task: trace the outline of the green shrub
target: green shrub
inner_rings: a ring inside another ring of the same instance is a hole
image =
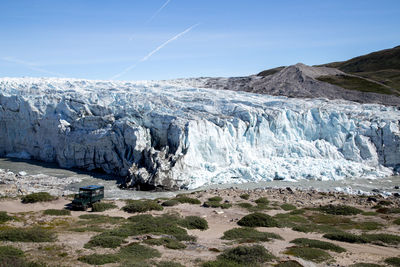
[[[7,214],[8,213],[4,211],[0,211],[0,224],[13,219],[13,217],[12,217]]]
[[[322,241],[318,240],[311,239],[305,238],[298,238],[291,241],[291,243],[293,243],[297,245],[298,246],[314,248],[317,248],[325,250],[329,250],[340,253],[346,251],[345,249],[332,243]]]
[[[122,258],[133,258],[137,260],[142,260],[159,257],[161,256],[161,254],[158,250],[145,246],[141,245],[137,243],[132,243],[120,249],[120,252],[117,254]]]
[[[213,202],[221,202],[223,200],[222,197],[218,196],[213,196],[215,197],[208,198],[208,201]]]
[[[146,244],[160,246],[162,245],[166,247],[166,248],[175,249],[182,249],[186,248],[186,245],[176,240],[171,238],[163,237],[164,238],[152,239],[147,239],[144,241]]]
[[[242,243],[249,242],[264,242],[269,241],[272,239],[282,239],[282,237],[274,233],[260,232],[252,228],[249,228],[245,227],[243,228],[234,228],[224,232],[222,239],[233,240],[238,240]]]
[[[336,227],[329,225],[308,224],[301,224],[293,227],[292,226],[292,230],[300,232],[309,233],[309,232],[326,233],[338,233],[338,232],[342,233],[343,231],[336,228]]]
[[[208,224],[207,220],[204,219],[197,216],[188,216],[183,219],[179,221],[179,225],[180,225],[188,229],[195,229],[204,230],[208,229]]]
[[[245,194],[241,194],[240,197],[241,198],[247,200],[250,198],[250,195],[246,193]]]
[[[46,210],[42,213],[46,215],[57,216],[66,216],[71,215],[71,212],[68,210],[64,209],[60,210],[54,209],[48,209]]]
[[[288,213],[291,215],[301,215],[305,213],[305,209],[295,209],[297,210],[293,210]]]
[[[218,201],[207,201],[203,203],[203,207],[210,208],[208,207],[214,208],[218,208],[227,209],[231,207],[232,207],[232,205],[228,203],[221,203]]]
[[[30,228],[8,228],[1,230],[0,231],[0,240],[4,241],[21,242],[51,242],[55,241],[55,234],[49,230],[37,227],[34,227]]]
[[[93,236],[88,243],[86,243],[84,247],[87,248],[97,247],[110,248],[116,248],[120,246],[121,244],[125,242],[123,237],[112,235],[108,232],[99,235]]]
[[[116,224],[124,221],[126,220],[122,217],[117,217],[105,215],[95,214],[83,214],[78,217],[84,221],[82,221],[77,222],[80,224],[88,225],[107,224]]]
[[[390,265],[395,266],[400,266],[400,257],[392,257],[385,259],[385,261],[384,262]]]
[[[105,229],[100,227],[94,226],[87,226],[89,227],[73,228],[69,229],[70,231],[77,232],[103,232],[107,230]]]
[[[350,206],[342,205],[333,205],[329,204],[331,205],[322,206],[318,209],[321,211],[328,214],[337,215],[356,215],[362,213],[362,210]]]
[[[394,219],[393,223],[399,225],[400,225],[400,218],[399,218],[395,220]]]
[[[163,207],[156,202],[151,200],[137,200],[133,201],[130,201],[127,205],[122,208],[125,212],[132,213],[137,213],[135,212],[141,213],[153,210],[163,210]]]
[[[185,267],[179,263],[174,262],[170,261],[161,261],[155,266],[160,267]]]
[[[376,210],[376,212],[386,214],[396,213],[400,213],[400,208],[392,208],[382,207],[384,208],[380,208]]]
[[[248,266],[244,264],[240,264],[235,262],[223,259],[218,259],[214,261],[209,261],[202,264],[201,266],[204,267],[243,267]]]
[[[328,253],[320,249],[316,248],[304,247],[299,247],[295,246],[288,248],[285,252],[286,254],[295,256],[300,258],[318,263],[326,261],[332,258]]]
[[[369,211],[365,212],[360,213],[364,216],[374,216],[378,215],[378,213],[374,211]]]
[[[180,203],[179,201],[175,199],[170,199],[172,200],[168,200],[162,203],[162,206],[169,207],[177,205]]]
[[[296,215],[292,215],[289,213],[281,213],[276,215],[272,217],[283,227],[292,227],[299,223],[308,223],[308,220],[302,216]]]
[[[282,209],[286,211],[293,210],[297,209],[297,207],[291,204],[285,203],[280,206]]]
[[[263,246],[257,245],[252,246],[240,246],[226,250],[216,258],[220,260],[230,261],[239,264],[253,265],[262,263],[270,261],[274,258]],[[231,265],[226,265],[229,266]]]
[[[248,215],[247,215],[242,218],[237,222],[239,226],[258,227],[279,227],[278,223],[275,219],[268,215],[263,213],[253,213]]]
[[[97,202],[92,205],[92,212],[101,212],[111,209],[119,208],[113,203],[101,202]]]
[[[323,235],[323,237],[329,239],[343,242],[354,243],[367,243],[368,241],[367,239],[357,235],[349,233],[341,232],[337,233],[332,233]]]
[[[370,263],[355,263],[357,264],[353,264],[348,267],[384,267],[381,265]]]
[[[374,221],[364,221],[366,222],[352,223],[354,224],[343,225],[342,228],[346,229],[358,229],[368,231],[376,230],[382,228],[382,224],[379,223]]]
[[[267,205],[269,204],[269,200],[268,199],[264,197],[261,197],[256,200],[254,202],[258,204],[263,204]]]
[[[78,260],[91,265],[102,265],[110,263],[115,263],[120,261],[120,257],[118,255],[114,254],[90,254],[92,255],[87,255],[79,257]]]
[[[178,196],[174,199],[181,203],[196,204],[201,204],[201,201],[197,199],[192,198],[184,196],[179,196],[178,198]]]
[[[32,193],[22,197],[22,199],[21,197],[22,203],[30,203],[43,202],[47,202],[52,201],[56,199],[56,197],[50,195],[49,193],[45,192],[40,192],[38,193]]]
[[[24,257],[24,252],[21,250],[17,248],[15,248],[11,246],[0,246],[0,266],[8,266],[4,263],[8,263],[16,259],[20,259]]]
[[[365,239],[370,243],[374,243],[378,244],[381,242],[387,244],[399,244],[400,242],[400,236],[389,234],[383,234],[381,233],[377,234],[364,234],[360,237]]]
[[[389,206],[393,204],[391,201],[387,200],[380,200],[378,203],[378,205],[385,206]]]
[[[336,225],[334,226],[339,225],[353,223],[350,218],[342,216],[338,216],[329,214],[325,214],[317,213],[318,214],[314,214],[307,216],[308,219],[314,223],[321,224]]]
[[[287,261],[281,262],[274,266],[277,267],[303,267],[303,265],[302,265],[296,261],[292,260]]]
[[[195,238],[188,235],[186,230],[178,226],[178,222],[181,220],[178,216],[164,215],[154,217],[151,215],[145,214],[147,215],[141,215],[133,216],[128,219],[129,223],[122,226],[113,230],[114,234],[121,235],[131,236],[147,234],[166,235],[170,235],[181,241],[186,240],[192,240]]]
[[[249,209],[250,209],[254,206],[250,203],[238,203],[237,205],[242,208]]]

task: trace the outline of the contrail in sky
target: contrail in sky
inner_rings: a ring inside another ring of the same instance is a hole
[[[196,24],[188,28],[182,32],[176,35],[159,46],[144,57],[137,63],[134,64],[130,66],[121,72],[111,77],[111,79],[115,79],[125,74],[129,71],[134,68],[140,63],[146,61],[157,52],[171,42],[179,38],[190,31],[194,28],[200,24]]]
[[[146,24],[151,22],[165,7],[169,4],[171,0],[167,0],[156,12],[152,15],[146,23]]]
[[[169,4],[171,0],[167,0],[151,17],[147,20],[145,24],[147,24],[151,22],[165,7]],[[132,41],[134,39],[134,35],[132,35],[129,39],[129,41]]]
[[[47,70],[42,68],[37,67],[38,64],[21,60],[15,58],[7,57],[2,57],[4,58],[0,58],[4,61],[17,64],[22,65],[32,70],[44,73],[51,75],[60,76],[65,76],[65,75]]]

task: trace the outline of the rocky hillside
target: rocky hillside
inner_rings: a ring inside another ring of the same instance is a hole
[[[293,97],[312,98],[344,99],[362,103],[375,103],[387,105],[400,105],[400,46],[395,48],[381,51],[359,57],[343,62],[338,62],[317,66],[308,66],[300,63],[286,67],[280,67],[263,71],[256,75],[244,77],[220,78],[200,78],[179,80],[175,82],[201,87],[239,91],[243,91],[263,94]]]

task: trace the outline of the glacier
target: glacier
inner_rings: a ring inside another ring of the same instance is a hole
[[[192,189],[200,186],[219,183],[237,183],[276,180],[336,180],[354,177],[376,178],[388,176],[400,171],[400,107],[374,104],[363,104],[342,100],[292,98],[231,91],[199,88],[172,81],[139,81],[133,82],[43,78],[0,78],[0,156],[33,159],[56,163],[63,168],[79,168],[87,170],[98,170],[125,178],[127,186],[141,185],[150,188],[175,189]]]

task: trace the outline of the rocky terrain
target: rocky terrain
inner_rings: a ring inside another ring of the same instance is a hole
[[[299,63],[295,65],[284,67],[280,67],[263,71],[255,75],[244,77],[216,78],[196,78],[175,80],[170,82],[198,87],[226,90],[243,91],[269,95],[308,98],[344,99],[362,103],[379,103],[377,104],[400,106],[400,45],[394,48],[378,51],[370,54],[354,58],[347,61],[330,63],[318,66],[309,66]]]
[[[207,88],[250,92],[254,93],[297,98],[314,98],[343,99],[363,103],[376,103],[386,105],[400,106],[400,98],[396,90],[391,94],[384,94],[372,92],[367,92],[359,90],[351,90],[345,89],[337,85],[328,83],[320,80],[321,77],[353,77],[355,75],[347,74],[335,68],[323,67],[313,67],[298,63],[298,64],[286,67],[272,74],[264,76],[260,75],[256,75],[245,77],[217,78],[203,78],[183,79],[176,81],[171,81],[171,83],[175,83]]]

